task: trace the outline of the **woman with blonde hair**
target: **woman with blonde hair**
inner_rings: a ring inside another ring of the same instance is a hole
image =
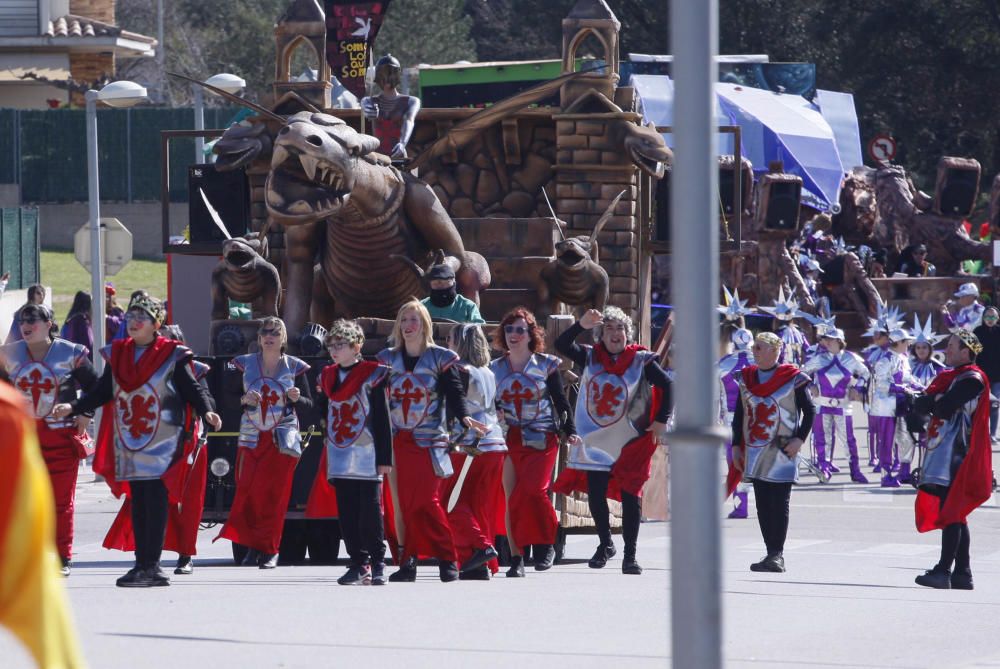
[[[449,333],[448,346],[460,357],[460,375],[465,393],[466,405],[470,415],[486,427],[485,433],[466,429],[458,424],[452,428],[452,440],[467,452],[454,452],[451,456],[453,468],[466,473],[452,478],[445,496],[449,507],[448,519],[451,525],[461,565],[460,578],[464,580],[488,580],[498,569],[498,554],[494,546],[495,525],[502,488],[501,482],[507,447],[498,420],[496,406],[496,379],[488,366],[490,361],[489,344],[479,324],[464,323],[455,326]]]
[[[431,319],[425,307],[418,300],[412,300],[399,307],[389,346],[378,354],[378,361],[389,368],[388,393],[390,420],[392,426],[395,481],[393,492],[394,504],[401,514],[405,534],[400,559],[400,569],[388,578],[395,582],[413,582],[416,577],[417,560],[420,556],[437,557],[441,581],[448,582],[458,579],[457,552],[441,494],[446,482],[454,473],[448,453],[449,437],[445,419],[445,405],[453,416],[468,428],[485,430],[485,426],[469,416],[463,396],[455,353],[434,344]]]
[[[244,411],[241,419],[236,468],[236,492],[228,519],[218,536],[250,549],[242,563],[251,565],[255,560],[260,569],[275,568],[295,468],[303,448],[296,409],[309,409],[313,403],[305,373],[310,367],[304,361],[286,354],[287,336],[285,325],[278,317],[262,319],[258,334],[259,351],[234,358],[232,362],[243,374],[244,394],[241,399]]]

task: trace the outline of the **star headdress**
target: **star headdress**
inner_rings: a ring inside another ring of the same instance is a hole
[[[727,287],[723,286],[725,299],[725,303],[716,307],[720,314],[722,314],[726,321],[734,322],[751,312],[746,306],[748,300],[740,300],[738,293],[738,289],[734,289],[731,294]]]
[[[803,316],[803,312],[799,311],[799,304],[790,293],[787,299],[782,286],[779,290],[779,296],[772,307],[760,307],[761,310],[770,314],[778,320],[789,322],[798,317]]]
[[[938,334],[933,331],[932,324],[932,316],[928,314],[926,321],[922,326],[920,322],[919,314],[914,314],[914,326],[912,330],[914,337],[914,344],[921,343],[926,344],[932,348],[937,344],[948,337],[950,335],[944,334]]]

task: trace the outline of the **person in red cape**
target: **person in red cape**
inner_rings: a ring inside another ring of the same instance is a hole
[[[916,525],[919,532],[942,529],[942,546],[939,562],[930,570],[914,579],[917,584],[938,589],[973,589],[970,559],[970,534],[967,522],[968,515],[992,495],[992,456],[989,423],[990,386],[986,376],[974,363],[983,347],[974,333],[959,329],[949,340],[945,353],[945,364],[952,367],[939,373],[914,403],[914,412],[931,417],[926,432],[926,451],[920,472],[915,511]]]
[[[51,335],[54,328],[51,311],[46,306],[31,303],[21,308],[19,329],[22,339],[2,347],[3,359],[12,385],[24,395],[34,416],[42,454],[52,485],[55,504],[56,544],[62,564],[61,572],[65,577],[70,575],[74,524],[75,493],[80,459],[87,457],[86,430],[91,416],[80,416],[75,419],[56,419],[50,414],[56,403],[74,400],[78,387],[87,393],[97,383],[97,376],[89,358],[89,350],[84,346]]]
[[[756,364],[745,367],[739,379],[740,399],[735,408],[732,425],[733,458],[727,478],[726,496],[730,496],[743,477],[753,484],[758,520],[767,551],[765,558],[749,567],[754,572],[785,572],[783,550],[788,528],[791,485],[798,480],[798,454],[813,425],[815,410],[808,388],[811,379],[794,365],[777,363],[783,342],[775,333],[764,332],[757,335],[752,351]]]
[[[278,554],[295,470],[303,449],[297,410],[307,410],[312,407],[311,391],[306,376],[309,365],[300,359],[286,354],[287,332],[284,323],[276,316],[262,319],[258,334],[259,352],[235,357],[231,363],[243,373],[243,394],[241,401],[244,410],[241,419],[236,468],[236,491],[227,521],[215,540],[222,538],[249,549],[242,563],[262,569],[274,569],[278,563]]]
[[[392,443],[385,386],[388,370],[375,362],[362,360],[361,352],[365,339],[363,331],[356,321],[340,319],[332,324],[325,340],[333,364],[324,368],[320,376],[317,406],[325,416],[324,458],[317,476],[329,480],[335,490],[341,533],[351,561],[347,572],[337,580],[340,585],[385,585],[385,543],[382,492],[383,479],[392,470]]]
[[[99,351],[108,363],[100,380],[91,391],[74,402],[59,404],[52,411],[56,418],[87,413],[107,404],[101,423],[94,463],[95,472],[104,476],[115,493],[121,495],[126,485],[131,496],[131,512],[136,552],[136,565],[115,583],[121,587],[169,586],[169,579],[163,574],[159,564],[163,547],[170,501],[181,501],[183,494],[175,463],[183,457],[191,410],[214,428],[219,429],[221,422],[207,390],[196,380],[190,363],[193,355],[186,347],[158,335],[164,316],[162,302],[143,295],[130,303],[126,316],[129,337]]]
[[[610,517],[607,501],[614,480],[619,490],[622,506],[622,533],[625,546],[622,572],[638,576],[643,570],[636,560],[637,541],[641,517],[641,491],[650,474],[652,456],[665,434],[667,420],[672,407],[671,382],[667,373],[657,364],[655,354],[633,343],[634,330],[631,318],[619,308],[608,306],[602,312],[591,309],[556,339],[555,348],[583,369],[574,420],[578,435],[569,439],[568,469],[586,471],[589,508],[601,542],[588,564],[592,568],[603,568],[616,551],[611,538]],[[553,487],[558,492],[568,492],[576,479],[576,472],[565,477],[560,475]],[[594,330],[595,346],[577,344],[575,339],[585,330]]]
[[[418,557],[437,557],[441,582],[457,581],[459,575],[455,542],[444,505],[443,492],[446,482],[454,473],[448,453],[449,436],[445,418],[445,409],[467,428],[485,430],[483,425],[468,415],[457,365],[458,358],[453,352],[434,344],[431,318],[426,308],[417,299],[400,306],[390,339],[391,347],[378,353],[378,361],[389,367],[388,394],[390,421],[392,425],[395,484],[391,495],[397,511],[403,517],[399,527],[405,531],[399,569],[388,578],[394,582],[413,582],[416,578]]]
[[[208,466],[204,427],[201,420],[195,415],[189,415],[182,455],[174,463],[164,477],[169,489],[179,490],[180,499],[169,499],[167,523],[163,546],[165,550],[177,552],[178,558],[174,571],[174,575],[191,575],[194,567],[193,556],[197,554],[197,536],[204,507]],[[124,502],[104,539],[103,546],[108,549],[130,552],[135,551],[135,540],[131,517],[132,508],[131,495],[126,491]],[[211,368],[208,364],[193,360],[191,364],[193,373],[201,386],[208,392],[206,377]],[[184,334],[178,325],[164,325],[160,331],[161,336],[184,343]]]
[[[502,413],[508,451],[503,473],[503,486],[506,496],[506,515],[497,527],[506,526],[511,553],[511,562],[506,577],[525,577],[523,549],[533,545],[535,571],[544,571],[552,567],[555,559],[554,544],[557,538],[558,519],[550,495],[553,473],[559,450],[559,435],[575,436],[573,413],[564,390],[559,357],[545,354],[544,329],[538,325],[534,315],[523,307],[516,307],[501,318],[493,343],[506,354],[489,364],[497,384],[497,404]],[[586,473],[579,472],[583,480],[577,484],[586,490]]]

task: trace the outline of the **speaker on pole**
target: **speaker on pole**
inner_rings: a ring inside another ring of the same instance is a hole
[[[799,212],[801,201],[802,179],[795,175],[771,172],[763,175],[758,183],[760,188],[755,220],[756,229],[761,233],[772,233],[793,234],[799,232]]]
[[[933,208],[934,212],[940,215],[962,217],[970,215],[974,207],[979,188],[981,169],[980,163],[974,159],[945,156],[940,159],[937,168],[937,176]]]
[[[248,181],[245,170],[219,171],[214,164],[189,165],[188,172],[189,200],[189,228],[191,244],[220,243],[225,240],[225,236],[215,223],[209,209],[209,205],[216,211],[231,237],[237,237],[247,233],[250,219],[250,202]]]

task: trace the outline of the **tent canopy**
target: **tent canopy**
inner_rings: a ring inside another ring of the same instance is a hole
[[[861,156],[856,116],[853,109],[853,99],[849,95],[820,91],[816,100],[827,103],[837,132],[825,118],[821,107],[800,96],[783,94],[726,83],[716,83],[716,121],[718,125],[738,125],[741,129],[741,152],[750,161],[756,174],[766,172],[770,161],[782,160],[786,172],[803,178],[803,203],[821,211],[827,211],[838,202],[842,177]],[[640,97],[644,120],[662,126],[672,126],[674,88],[671,78],[661,75],[632,75],[631,82]],[[719,151],[733,154],[732,135],[725,134],[719,137]],[[672,136],[664,134],[667,144],[673,146]],[[845,163],[842,156],[847,157],[852,164]]]

